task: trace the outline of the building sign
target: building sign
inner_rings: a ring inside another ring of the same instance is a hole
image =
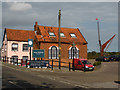
[[[33,50],[33,55],[32,53],[33,57],[34,58],[44,58],[45,54],[44,56],[44,50],[42,49],[38,49],[40,50]]]
[[[31,68],[32,66],[33,68],[36,67],[49,67],[49,60],[32,60],[32,62],[31,60],[29,64]]]
[[[28,47],[33,47],[33,39],[28,39]]]

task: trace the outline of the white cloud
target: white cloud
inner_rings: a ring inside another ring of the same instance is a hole
[[[24,11],[32,8],[32,5],[27,3],[21,3],[15,2],[12,4],[11,5],[9,9],[15,11]]]

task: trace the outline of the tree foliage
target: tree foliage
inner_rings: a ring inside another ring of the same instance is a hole
[[[91,51],[93,52],[88,52],[88,56],[87,54],[88,57],[86,58],[91,59],[95,59],[100,56],[100,53],[95,51]],[[105,56],[118,55],[120,55],[120,52],[105,52],[104,55]]]

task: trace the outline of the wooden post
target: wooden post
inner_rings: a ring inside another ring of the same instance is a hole
[[[69,64],[69,72],[71,68],[70,67],[70,61]]]
[[[52,71],[53,69],[53,59],[52,61]]]
[[[58,19],[59,27],[58,25],[59,30],[58,34],[59,38],[58,37],[59,42],[59,46],[58,44],[59,50],[59,69],[61,69],[61,44],[60,35],[60,31],[61,19],[61,10],[59,10],[59,14],[58,17],[59,21]]]

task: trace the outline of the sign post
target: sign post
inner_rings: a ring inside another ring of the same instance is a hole
[[[49,61],[47,60],[37,60],[33,61],[30,61],[30,67],[41,67],[41,68],[46,66],[48,64],[49,66]],[[42,49],[37,49],[39,50],[32,50],[32,57],[35,58],[44,58],[45,57],[45,53],[43,52],[46,52]]]
[[[31,60],[31,47],[33,47],[33,39],[28,39],[28,47],[30,47],[30,62]]]
[[[44,56],[44,50],[43,49],[39,49],[37,50],[33,50],[33,55],[32,53],[33,57],[34,58],[44,58],[45,54]]]

